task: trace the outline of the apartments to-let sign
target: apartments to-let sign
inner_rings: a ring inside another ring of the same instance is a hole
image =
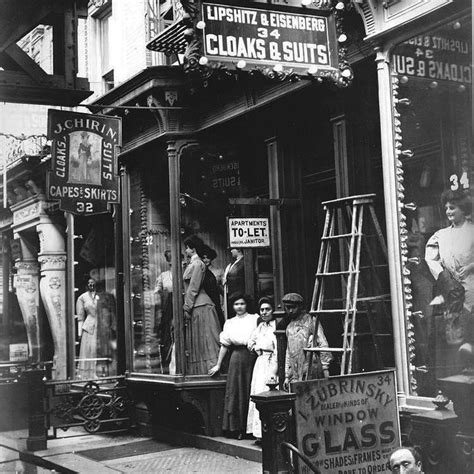
[[[228,217],[228,232],[229,248],[245,248],[270,247],[269,219],[268,218],[238,218]]]
[[[230,5],[203,3],[202,8],[204,55],[210,59],[217,61],[238,63],[256,66],[272,66],[279,65],[299,71],[316,67],[324,69],[331,69],[337,66],[336,34],[333,17],[327,12],[308,11],[308,14],[260,8],[252,8]]]

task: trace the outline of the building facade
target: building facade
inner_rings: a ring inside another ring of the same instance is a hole
[[[87,291],[82,283],[92,278],[99,284],[109,322],[103,350],[96,352],[90,378],[126,373],[137,407],[137,420],[145,427],[161,424],[213,434],[220,434],[220,414],[225,378],[189,373],[190,340],[182,309],[184,239],[196,234],[217,252],[213,264],[219,279],[231,259],[227,238],[227,217],[269,218],[271,247],[244,250],[245,291],[254,297],[271,296],[282,317],[281,297],[288,291],[300,292],[310,302],[325,216],[321,202],[346,196],[374,193],[376,212],[386,231],[388,266],[381,283],[391,296],[382,366],[396,369],[400,408],[408,415],[433,408],[432,402],[441,386],[438,380],[460,373],[463,367],[456,351],[471,338],[465,326],[471,306],[473,254],[469,237],[450,234],[443,191],[472,193],[472,14],[470,2],[438,0],[432,2],[363,0],[336,4],[345,12],[346,58],[355,75],[349,88],[339,88],[307,78],[281,81],[239,71],[205,77],[190,74],[185,30],[189,25],[189,2],[90,2],[87,23],[87,54],[85,67],[95,93],[87,102],[90,111],[122,117],[123,143],[119,161],[123,204],[99,216],[63,217],[42,198],[11,206],[14,221],[4,231],[24,235],[19,211],[39,201],[45,203],[35,218],[41,226],[43,214],[55,214],[64,243],[53,247],[64,256],[64,271],[72,282],[60,300],[70,315],[77,315],[78,296]],[[68,317],[68,344],[55,343],[53,320],[47,359],[64,349],[67,376],[77,378],[81,362],[78,318]],[[464,288],[464,304],[454,312],[438,296],[444,292],[438,280],[443,269],[456,276]],[[359,371],[377,368],[361,342],[359,352]],[[341,344],[339,323],[327,323],[327,335],[333,345]],[[25,241],[21,259],[14,263],[18,274],[28,274],[28,249]],[[465,207],[464,216],[467,236],[472,218]],[[15,293],[21,309],[21,292],[28,293],[27,286]],[[13,264],[4,273],[4,281],[10,281]],[[48,312],[48,301],[34,306]],[[35,261],[48,250],[44,249],[29,259]],[[332,298],[340,288],[335,283]]]

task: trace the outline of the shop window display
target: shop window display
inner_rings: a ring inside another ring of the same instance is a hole
[[[471,18],[460,18],[434,30],[419,35],[397,46],[393,51],[395,144],[397,157],[398,195],[401,205],[401,244],[407,320],[407,336],[412,378],[412,395],[435,396],[437,392],[436,379],[459,373],[463,369],[462,352],[471,349],[474,342],[474,229],[472,218],[473,166],[472,127],[472,55]]]
[[[234,301],[239,295],[248,294],[253,303],[263,296],[274,298],[274,291],[271,253],[269,248],[234,248],[229,246],[227,223],[228,217],[269,217],[269,207],[258,205],[258,199],[268,197],[268,171],[265,147],[256,145],[252,152],[244,150],[245,145],[240,147],[223,147],[215,150],[211,148],[198,150],[183,157],[181,163],[180,201],[181,207],[181,230],[183,251],[190,260],[184,272],[184,310],[189,313],[185,323],[185,351],[187,355],[187,374],[204,375],[215,365],[219,347],[218,338],[215,349],[210,347],[210,338],[202,335],[215,333],[207,326],[216,319],[218,326],[218,334],[222,329],[224,320],[235,318]],[[202,277],[201,291],[193,291],[192,276],[189,268],[201,267],[197,260],[209,261],[209,253],[212,257],[211,274],[211,291]],[[196,237],[203,243],[205,251],[197,250],[196,255],[191,255],[187,243]],[[198,363],[195,359],[204,357],[208,352],[213,352],[211,364]],[[206,291],[212,305],[204,305],[202,293]],[[249,304],[248,311],[254,312],[253,305]],[[196,321],[199,312],[200,322]],[[213,316],[216,311],[217,319]]]
[[[174,289],[171,268],[171,243],[170,238],[168,168],[166,160],[157,160],[146,159],[130,168],[130,269],[133,346],[133,370],[137,372],[160,374],[175,374],[175,356],[173,346],[174,337],[172,296]]]

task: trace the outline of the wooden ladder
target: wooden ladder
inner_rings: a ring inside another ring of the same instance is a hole
[[[309,354],[308,374],[312,372],[313,355],[324,351],[341,355],[340,375],[352,374],[353,366],[354,340],[358,335],[371,339],[375,354],[375,363],[378,368],[384,368],[384,362],[381,349],[384,337],[391,336],[390,331],[382,331],[377,323],[376,313],[389,316],[388,304],[390,300],[390,294],[384,293],[379,271],[383,268],[387,276],[387,250],[384,238],[373,207],[374,193],[349,197],[323,202],[326,214],[310,312],[315,318],[312,347],[305,349]],[[326,320],[335,316],[342,317],[342,347],[316,348],[318,326],[322,318]],[[356,332],[356,317],[358,313],[366,313],[368,326],[364,331]],[[341,290],[341,298],[325,299],[325,291],[330,285]],[[371,225],[371,234],[363,233]],[[375,294],[367,295],[369,286]],[[374,310],[375,304],[381,304],[380,309]],[[361,273],[364,273],[365,281],[361,281]],[[368,212],[368,223],[364,218]],[[361,262],[362,255],[366,261]]]

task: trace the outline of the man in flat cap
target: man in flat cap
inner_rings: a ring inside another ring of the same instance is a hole
[[[303,349],[313,346],[313,337],[315,321],[313,317],[304,310],[304,298],[299,293],[288,293],[283,298],[284,309],[290,321],[286,329],[287,341],[287,347],[285,365],[285,387],[289,388],[289,383],[294,382],[301,381],[307,378],[320,378],[328,375],[328,370],[332,355],[328,352],[323,352],[318,355],[313,356],[313,362],[316,369],[308,374],[308,367],[309,355]],[[322,327],[319,323],[315,347],[329,347]]]

